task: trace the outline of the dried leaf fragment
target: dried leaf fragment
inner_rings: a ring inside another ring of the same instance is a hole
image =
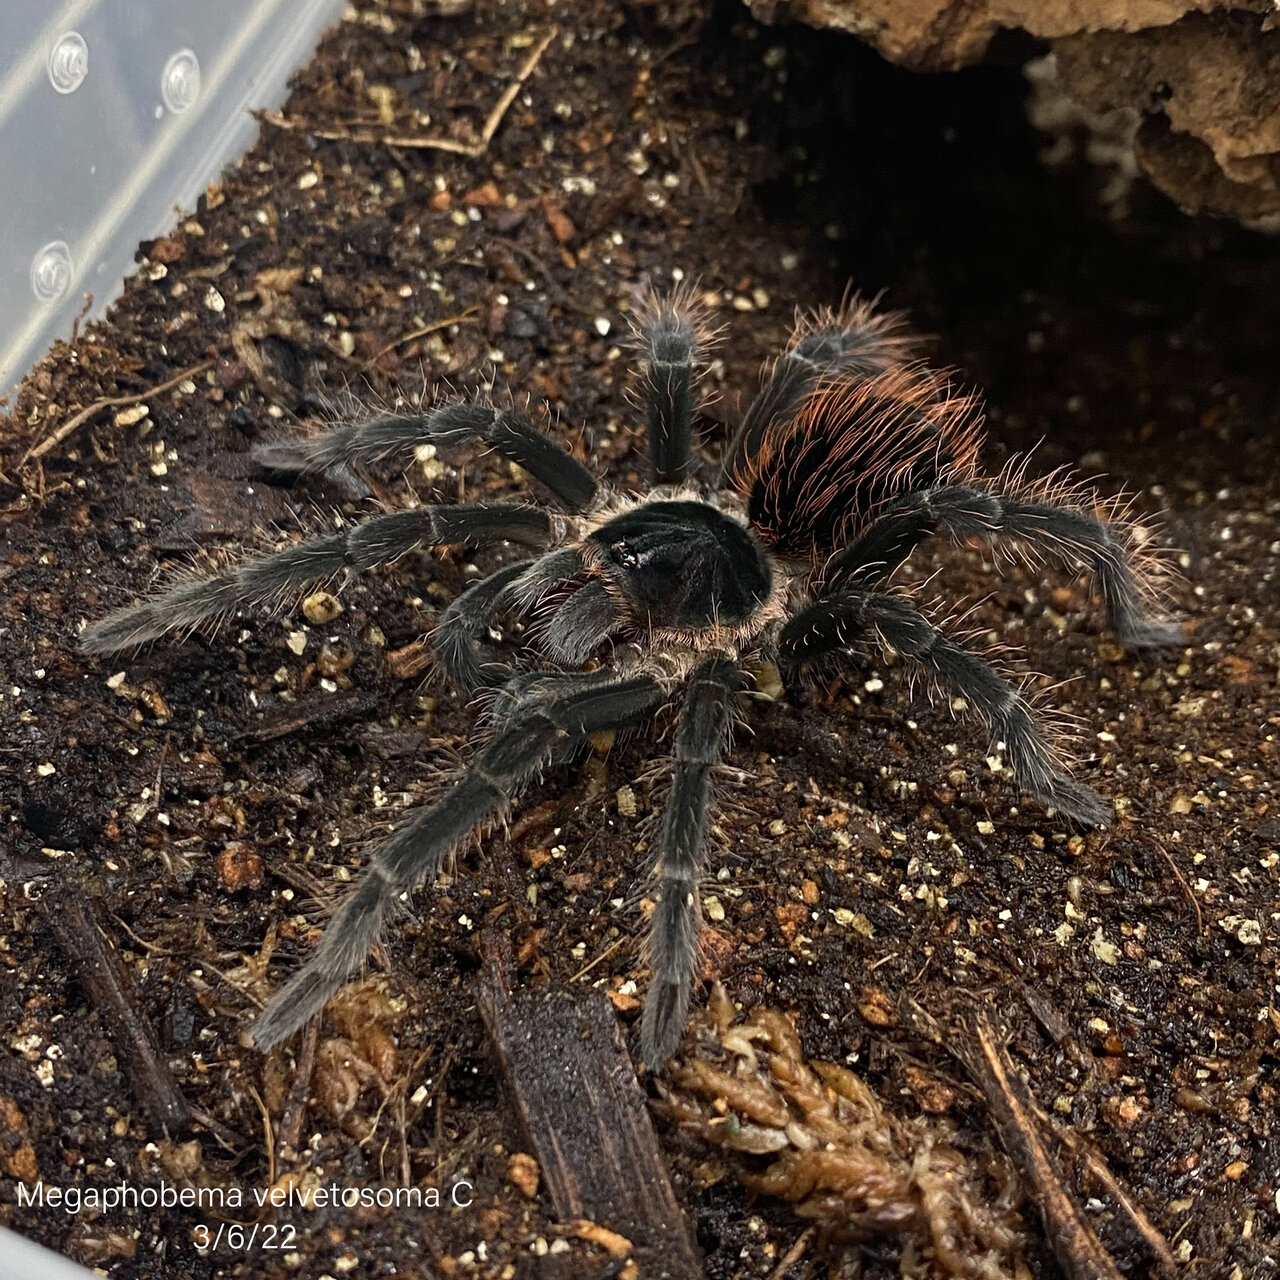
[[[598,1246],[606,1251],[610,1257],[620,1259],[628,1257],[633,1251],[632,1241],[622,1235],[596,1223],[581,1218],[570,1224],[570,1228],[575,1236]]]
[[[885,1028],[896,1026],[898,1019],[891,998],[883,989],[868,986],[863,988],[859,998],[858,1006],[859,1012],[865,1021],[874,1027]]]

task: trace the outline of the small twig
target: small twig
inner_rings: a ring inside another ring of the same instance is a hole
[[[1134,830],[1134,834],[1155,848],[1164,858],[1176,878],[1192,908],[1196,919],[1198,937],[1204,935],[1204,925],[1202,911],[1197,897],[1170,853],[1163,845],[1140,830]]]
[[[710,185],[704,168],[695,152],[691,148],[688,156],[691,167],[705,199],[710,202],[713,197]]]
[[[987,1012],[981,1010],[971,1015],[970,1026],[976,1045],[950,1045],[981,1089],[1002,1145],[1023,1176],[1031,1183],[1033,1201],[1039,1204],[1050,1246],[1069,1280],[1123,1280],[1120,1272],[1067,1189],[1060,1169],[1042,1140],[1035,1102],[1027,1085],[1018,1077]]]
[[[804,1230],[769,1274],[768,1280],[782,1280],[788,1270],[802,1258],[817,1231],[816,1226],[811,1226]]]
[[[408,1153],[405,1129],[406,1124],[405,1100],[409,1084],[419,1068],[433,1052],[429,1049],[421,1052],[407,1072],[400,1074],[391,1085],[382,1085],[382,1098],[372,1119],[369,1132],[359,1141],[359,1146],[366,1147],[376,1135],[383,1113],[390,1108],[397,1123],[402,1155],[402,1172],[408,1169]],[[385,1152],[391,1140],[388,1136],[383,1142],[379,1155],[380,1167],[384,1167]],[[404,1172],[404,1185],[408,1185],[408,1173]]]
[[[304,1027],[293,1075],[293,1083],[281,1112],[273,1156],[282,1161],[292,1159],[299,1148],[314,1068],[320,1029],[320,1018],[314,1018]]]
[[[230,989],[247,1001],[253,1004],[260,1010],[265,1006],[265,1001],[247,985],[232,980],[229,974],[208,960],[203,960],[202,965],[203,971],[213,974]]]
[[[396,1117],[400,1151],[400,1171],[401,1185],[406,1187],[411,1185],[412,1176],[411,1164],[407,1139],[406,1104],[405,1092],[401,1090],[398,1096],[396,1110]]]
[[[279,740],[305,729],[328,728],[360,719],[370,713],[378,703],[378,695],[371,690],[358,690],[335,698],[313,697],[292,705],[287,704],[265,715],[253,725],[236,733],[232,740],[260,743]]]
[[[73,964],[96,1012],[103,1019],[136,1097],[154,1125],[172,1135],[186,1130],[191,1120],[190,1107],[159,1048],[153,1029],[138,1006],[131,979],[114,947],[98,924],[91,898],[66,885],[44,897],[45,914],[59,944]]]
[[[1179,1267],[1166,1239],[1134,1201],[1112,1172],[1100,1153],[1087,1140],[1082,1138],[1069,1127],[1054,1119],[1052,1123],[1053,1131],[1060,1141],[1084,1161],[1085,1167],[1102,1185],[1140,1233],[1160,1265],[1170,1272],[1176,1272]]]
[[[191,1120],[208,1131],[227,1153],[238,1153],[247,1145],[243,1136],[228,1128],[201,1107],[191,1104],[190,1109]]]
[[[149,955],[157,957],[172,957],[176,952],[150,942],[140,936],[117,914],[113,912],[110,917],[117,927],[124,931],[134,943],[138,947]]]
[[[28,449],[19,462],[19,468],[29,461],[41,459],[64,441],[82,425],[105,408],[127,406],[168,390],[185,380],[194,377],[212,367],[215,362],[210,359],[188,368],[162,383],[135,394],[98,400],[60,424],[52,434]]]
[[[554,29],[545,34],[521,66],[516,79],[503,94],[486,120],[482,132],[478,149],[473,153],[473,157],[477,158],[484,153],[520,89],[535,69],[556,33]]]
[[[432,1096],[432,1103],[434,1114],[434,1148],[433,1153],[436,1163],[436,1169],[440,1169],[444,1163],[441,1153],[444,1143],[444,1116],[447,1099],[447,1079],[454,1059],[456,1046],[451,1044],[447,1050],[438,1073],[437,1084]]]
[[[1029,1010],[1056,1046],[1072,1037],[1071,1026],[1062,1011],[1048,999],[1021,982],[1017,982],[1018,989]]]
[[[162,805],[163,771],[167,757],[171,735],[166,733],[159,755],[156,773],[153,802],[144,813],[153,808],[157,811],[161,811]]]
[[[367,369],[388,353],[409,342],[447,328],[455,324],[474,323],[479,310],[478,306],[471,306],[461,313],[435,321],[400,336],[379,350],[362,366]]]
[[[268,1161],[267,1187],[274,1187],[276,1180],[276,1144],[274,1139],[272,1121],[270,1112],[257,1089],[251,1083],[247,1088],[259,1110],[263,1128],[263,1138]]]
[[[479,1122],[457,1141],[448,1157],[439,1161],[419,1180],[426,1185],[441,1186],[452,1169],[459,1164],[477,1138],[484,1126],[484,1122]]]
[[[628,940],[625,934],[617,939],[582,968],[568,980],[572,983],[577,982],[595,967],[615,952]]]
[[[432,149],[477,159],[485,154],[504,117],[521,88],[537,66],[544,52],[556,35],[553,29],[542,37],[521,66],[515,79],[504,92],[487,117],[477,140],[470,142],[435,136],[380,134],[373,131],[329,130],[307,129],[310,136],[331,141],[345,141],[363,145],[367,144],[409,149]],[[276,127],[292,127],[272,118]]]

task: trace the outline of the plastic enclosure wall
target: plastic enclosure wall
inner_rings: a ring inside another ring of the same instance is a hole
[[[209,182],[250,145],[258,127],[249,110],[279,105],[290,73],[310,56],[323,29],[341,18],[345,0],[0,0],[0,183],[5,221],[0,239],[0,395],[7,394],[57,337],[67,337],[88,293],[94,295],[90,316],[100,316],[121,291],[140,240],[159,236],[175,222],[175,208],[190,209]]]
[[[94,1280],[95,1273],[4,1228],[0,1228],[0,1280]],[[62,1209],[49,1209],[45,1211],[73,1221]]]

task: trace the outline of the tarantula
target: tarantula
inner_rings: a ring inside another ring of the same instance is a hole
[[[471,441],[488,446],[546,487],[560,510],[514,502],[422,507],[369,518],[345,530],[243,563],[212,578],[180,582],[87,628],[81,643],[91,655],[119,651],[345,572],[371,568],[421,546],[509,543],[530,551],[462,592],[441,614],[433,637],[438,664],[456,686],[495,690],[493,731],[442,797],[410,818],[377,850],[310,957],[258,1018],[252,1037],[265,1049],[315,1017],[369,953],[394,902],[437,872],[443,858],[478,828],[497,819],[547,764],[569,758],[594,734],[642,725],[678,698],[669,793],[653,844],[658,890],[649,944],[651,980],[641,1025],[642,1058],[654,1068],[677,1046],[687,1019],[701,936],[699,890],[713,781],[752,670],[850,654],[860,642],[878,641],[983,720],[1023,790],[1079,825],[1104,825],[1109,811],[1094,790],[1068,776],[1052,735],[1017,686],[924,617],[907,595],[886,585],[914,548],[937,534],[961,541],[1007,536],[1022,551],[1093,571],[1118,639],[1136,648],[1174,643],[1180,628],[1159,613],[1152,575],[1130,522],[1091,490],[1055,479],[989,478],[977,466],[981,427],[975,404],[920,361],[899,320],[856,300],[842,311],[801,317],[791,343],[767,372],[714,477],[696,469],[692,438],[697,367],[710,336],[687,291],[651,301],[637,323],[652,486],[645,494],[612,489],[517,412],[478,403],[448,403],[423,414],[385,415],[257,449],[259,462],[274,472],[299,473]],[[500,662],[485,640],[505,612],[531,620],[519,666]]]

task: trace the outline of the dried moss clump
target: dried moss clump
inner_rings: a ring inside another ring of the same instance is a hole
[[[759,1009],[740,1022],[722,988],[716,987],[705,1022],[684,1044],[685,1057],[661,1088],[664,1112],[682,1127],[725,1152],[725,1170],[753,1189],[794,1202],[798,1214],[819,1224],[832,1240],[848,1243],[892,1236],[901,1237],[901,1273],[909,1277],[978,1280],[1029,1280],[1016,1179],[1004,1159],[984,1169],[945,1140],[936,1122],[900,1119],[888,1113],[875,1093],[853,1072],[838,1064],[805,1060],[793,1023],[778,1010]]]

